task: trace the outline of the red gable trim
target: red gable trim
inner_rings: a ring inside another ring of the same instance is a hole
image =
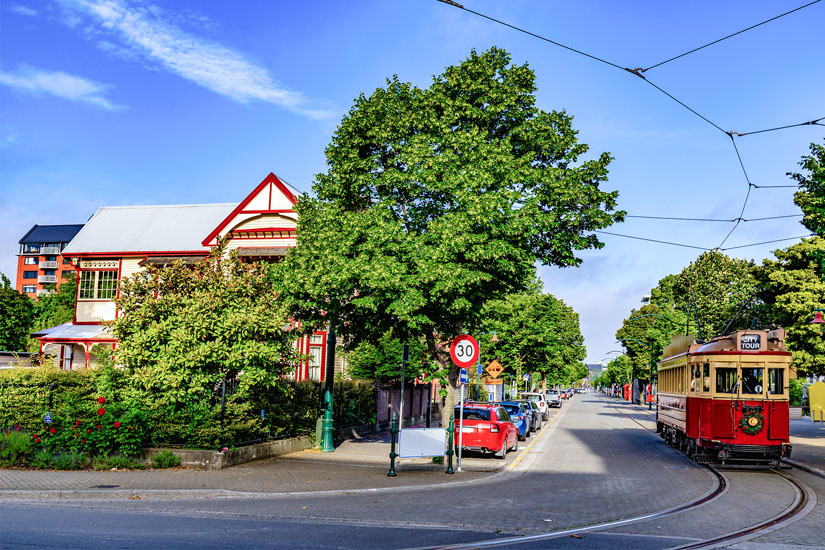
[[[245,229],[240,229],[232,230],[232,233],[249,233],[266,232],[289,233],[296,233],[296,229],[292,228],[283,228],[285,227],[278,228],[271,227],[267,228]]]
[[[283,193],[292,204],[296,204],[297,200],[295,197],[277,177],[271,172],[221,223],[202,241],[203,246],[210,246],[225,227],[241,212],[264,187],[273,184]],[[271,207],[271,189],[269,202]]]
[[[181,256],[203,256],[210,251],[201,249],[203,250],[177,251],[135,251],[103,252],[73,253],[69,257],[87,258],[85,257],[98,257],[102,259],[108,259],[113,260],[128,256],[168,256],[172,255]]]

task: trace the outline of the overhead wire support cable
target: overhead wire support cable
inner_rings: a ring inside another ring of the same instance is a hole
[[[820,118],[805,122],[777,127],[754,131],[742,133],[736,132],[731,132],[731,134],[734,134],[740,137],[757,134],[781,130],[791,128],[804,126],[815,125],[825,126],[825,124],[820,123],[825,119],[825,117],[820,117]]]
[[[718,250],[725,251],[744,248],[774,243],[805,238],[814,236],[817,234],[811,233],[811,234],[794,237],[785,238],[766,241],[744,245],[732,246],[734,247],[721,248]]]
[[[627,235],[604,231],[599,230],[594,232],[598,233],[615,236],[644,241],[653,242],[661,244],[665,244],[673,246],[696,249],[706,251],[711,250],[711,249],[702,247],[672,242],[659,240]]]
[[[736,32],[678,55],[641,70],[642,73],[652,69],[686,56],[695,52],[723,41],[773,21],[790,14],[808,7],[821,1],[822,0],[814,0],[814,1],[786,12]]]

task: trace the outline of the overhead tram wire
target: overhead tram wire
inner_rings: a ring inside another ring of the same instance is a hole
[[[746,222],[761,221],[799,217],[803,214],[793,214],[791,215],[785,215],[746,219],[720,219],[698,218],[676,217],[656,216],[634,215],[626,215],[625,218],[649,219],[671,221],[682,221],[705,222],[717,222],[732,223],[738,221]],[[762,186],[754,186],[758,188]],[[772,187],[770,186],[763,186],[766,187]]]
[[[652,69],[686,56],[693,53],[748,31],[810,6],[821,1],[822,0],[814,0],[814,1],[786,12],[731,34],[698,47],[643,69],[641,69],[641,72],[645,72]]]
[[[598,230],[594,232],[596,233],[620,237],[636,240],[651,242],[673,246],[709,251],[715,250],[720,251],[725,251],[763,245],[792,240],[800,239],[815,236],[813,233],[805,235],[772,240],[755,243],[724,248],[709,248],[653,239],[604,231]]]
[[[678,104],[729,137],[733,145],[742,170],[748,185],[748,189],[739,218],[736,219],[736,223],[716,249],[720,249],[739,225],[747,205],[752,187],[757,187],[750,181],[733,135],[742,136],[806,125],[825,125],[820,123],[825,117],[802,123],[744,133],[740,133],[726,130],[648,79],[643,73],[647,70],[671,60],[675,58],[647,68],[628,68],[553,40],[543,36],[468,8],[452,0],[438,0],[438,1],[468,12],[480,17],[578,54],[607,65],[635,75]],[[815,1],[761,23],[765,23],[819,2],[820,0]],[[760,25],[756,25],[715,41],[717,42],[746,31]],[[687,52],[677,57],[681,57],[693,52]],[[711,250],[704,247],[703,250]]]

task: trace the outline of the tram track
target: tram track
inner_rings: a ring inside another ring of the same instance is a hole
[[[672,508],[621,520],[617,520],[581,527],[555,531],[534,535],[498,538],[467,543],[422,547],[413,550],[464,550],[474,548],[489,548],[530,544],[557,538],[597,532],[674,515],[691,510],[715,501],[729,491],[730,483],[725,475],[711,465],[701,465],[715,477],[715,487],[697,499]],[[763,532],[803,517],[812,509],[816,502],[816,497],[808,488],[780,470],[772,469],[767,472],[778,475],[787,481],[794,490],[794,499],[786,509],[770,518],[732,532],[674,547],[666,550],[689,550],[713,547],[721,544],[747,540]],[[621,414],[647,431],[655,432],[616,407],[613,407]]]

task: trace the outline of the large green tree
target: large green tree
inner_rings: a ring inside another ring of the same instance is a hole
[[[328,171],[317,176],[313,196],[299,200],[298,245],[283,261],[285,287],[295,315],[309,326],[330,322],[338,333],[346,336],[345,345],[354,346],[363,341],[377,342],[390,328],[403,341],[424,337],[433,360],[444,362],[438,344],[460,333],[477,331],[483,305],[489,300],[525,289],[534,277],[536,263],[564,266],[579,265],[578,251],[602,246],[593,232],[622,219],[624,213],[615,211],[617,194],[598,188],[606,179],[610,155],[603,153],[590,160],[580,160],[589,148],[578,140],[569,115],[562,111],[544,111],[535,106],[535,74],[526,66],[511,65],[508,53],[494,48],[471,57],[434,78],[430,87],[422,89],[394,77],[368,97],[361,95],[338,127],[326,152]],[[455,383],[457,368],[448,372],[451,385]]]
[[[6,276],[0,272],[0,350],[7,351],[24,351],[26,346],[34,319],[34,303],[29,297],[17,291]]]
[[[758,283],[755,277],[753,262],[730,257],[718,251],[710,251],[702,254],[672,280],[668,279],[666,285],[672,284],[673,310],[689,312],[692,321],[698,320],[700,326],[696,328],[706,340],[738,328],[746,328],[754,318],[761,319],[765,313],[758,296]]]
[[[821,236],[825,233],[825,147],[811,142],[810,147],[810,155],[803,156],[800,165],[805,173],[788,173],[792,178],[798,182],[800,190],[795,193],[794,201],[801,209],[804,215],[802,224],[813,232]]]
[[[765,260],[761,268],[757,271],[763,290],[761,297],[771,308],[773,323],[786,329],[787,333],[787,346],[793,353],[793,364],[801,373],[818,374],[825,372],[825,343],[822,326],[810,324],[815,309],[825,307],[825,285],[824,276],[815,258],[821,254],[825,254],[825,238],[813,237],[802,241],[788,248],[774,251],[775,261]]]
[[[226,256],[218,246],[206,260],[190,266],[180,262],[161,268],[152,266],[122,281],[116,301],[121,314],[111,324],[119,343],[115,351],[115,361],[131,370],[136,387],[155,394],[155,400],[162,405],[185,403],[191,398],[204,399],[213,396],[222,379],[237,379],[241,391],[253,387],[269,387],[275,385],[283,374],[288,373],[294,361],[296,331],[291,331],[288,315],[279,299],[276,287],[263,266],[242,263],[234,252]]]
[[[423,354],[425,347],[422,339],[403,342],[394,335],[391,330],[386,333],[375,343],[363,341],[347,354],[347,375],[351,378],[377,381],[386,383],[400,380],[402,375],[403,348],[405,343],[409,346],[409,360],[404,369],[404,378],[409,381],[427,374],[429,369],[425,369],[424,358]]]
[[[626,355],[630,362],[633,377],[645,381],[650,380],[656,373],[655,365],[662,357],[664,347],[670,344],[672,337],[678,333],[684,334],[686,330],[685,313],[668,307],[652,303],[637,309],[633,309],[629,317],[623,321],[623,325],[616,333],[616,338],[620,341],[627,351]]]
[[[40,295],[34,305],[34,319],[32,331],[38,331],[72,321],[74,316],[77,285],[74,274],[70,274],[65,282],[60,285],[56,292]],[[28,347],[30,351],[35,352],[39,350],[39,343],[38,339],[30,338]]]

